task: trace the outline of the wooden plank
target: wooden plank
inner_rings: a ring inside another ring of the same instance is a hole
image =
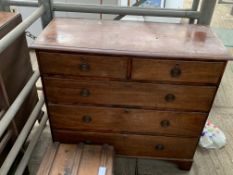
[[[76,145],[60,144],[59,149],[58,148],[57,153],[50,171],[50,175],[61,174],[71,174],[73,166],[74,159],[76,154],[76,150],[77,146]]]
[[[42,162],[39,169],[37,173],[37,175],[49,175],[50,173],[51,168],[53,164],[53,162],[56,156],[58,148],[59,148],[59,143],[52,143],[54,144],[50,144],[50,145],[47,149],[47,150],[44,155]]]
[[[84,145],[83,143],[75,144],[65,144],[53,143],[48,149],[45,155],[38,171],[36,175],[63,175],[61,174],[68,175],[112,175],[113,169],[114,150],[112,146],[106,145],[100,146],[102,145]],[[106,174],[98,174],[101,167],[106,169]]]

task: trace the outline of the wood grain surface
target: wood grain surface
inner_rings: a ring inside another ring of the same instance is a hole
[[[53,130],[53,134],[54,140],[67,143],[77,143],[82,142],[96,144],[107,144],[114,145],[114,148],[117,154],[131,156],[141,157],[164,158],[174,158],[192,159],[193,155],[195,151],[198,140],[198,138],[187,138],[175,137],[153,136],[125,134],[102,133],[96,132],[82,132],[63,130]]]
[[[39,59],[40,69],[42,74],[51,74],[66,75],[81,76],[104,77],[123,79],[125,79],[127,74],[127,59],[118,57],[108,56],[89,55],[81,54],[72,54],[68,53],[64,54],[44,52],[39,52],[37,55]]]
[[[169,60],[137,59],[133,59],[132,68],[132,79],[138,80],[159,81],[166,81],[188,83],[186,82],[193,83],[205,83],[218,84],[220,80],[225,67],[226,62],[215,62],[193,61],[187,61],[173,60]]]
[[[106,81],[90,81],[82,79],[80,80],[63,79],[44,77],[43,80],[47,97],[48,103],[63,104],[86,104],[109,105],[121,106],[142,107],[153,108],[170,109],[174,109],[194,111],[209,111],[216,91],[216,87],[208,86],[188,86],[161,84],[144,83],[128,82]]]
[[[127,133],[142,133],[150,135],[155,135],[162,134],[195,137],[199,136],[205,123],[207,117],[207,113],[197,113],[160,111],[154,110],[133,109],[125,108],[108,108],[104,107],[84,106],[67,106],[55,105],[49,104],[49,112],[51,124],[52,129],[65,129],[77,131],[95,131],[104,132]]]
[[[231,56],[227,52],[225,48],[217,38],[209,27],[205,26],[182,24],[169,24],[146,22],[119,21],[101,20],[71,19],[69,18],[55,18],[45,29],[40,35],[32,47],[38,49],[81,52],[106,54],[140,56],[174,58],[182,58],[187,60],[194,59],[223,60],[231,59]]]
[[[46,153],[38,170],[37,175],[63,175],[61,174],[68,175],[98,175],[100,166],[106,168],[106,175],[112,175],[113,169],[114,150],[112,146],[104,145],[103,146],[97,145],[85,145],[80,143],[79,145],[74,144],[61,144],[56,142],[51,144]]]

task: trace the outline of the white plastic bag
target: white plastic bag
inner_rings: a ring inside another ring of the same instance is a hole
[[[206,122],[206,123],[199,142],[199,145],[204,148],[211,149],[218,149],[224,147],[226,143],[226,138],[224,134],[219,128],[209,121]]]

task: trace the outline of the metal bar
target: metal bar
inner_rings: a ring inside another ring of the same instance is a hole
[[[16,38],[17,38],[24,33],[25,29],[26,29],[33,23],[43,14],[45,10],[44,6],[41,6],[37,9],[28,17],[22,22],[18,25],[11,31],[5,36],[0,40],[0,53],[2,53],[10,44],[14,42]]]
[[[193,18],[198,19],[200,15],[200,12],[187,10],[173,9],[174,10],[168,9],[155,9],[151,8],[131,7],[118,7],[114,6],[98,5],[92,5],[74,4],[58,3],[54,3],[53,6],[53,10],[56,11],[78,12],[89,13],[95,13],[114,14],[127,15],[146,16],[157,16],[172,17],[176,17]]]
[[[199,6],[200,0],[193,0],[192,6],[192,10],[195,11],[197,11]],[[191,18],[189,21],[189,23],[194,24],[195,20],[196,19]]]
[[[199,18],[197,23],[203,25],[210,25],[211,20],[212,18],[216,3],[217,0],[202,0],[202,2],[200,12],[200,18]]]
[[[38,1],[33,0],[27,1],[29,0],[24,1],[26,0],[9,0],[8,3],[10,5],[14,6],[18,6],[33,7],[38,7],[39,5]]]
[[[132,7],[136,7],[139,6],[147,0],[137,0],[136,3],[133,4]],[[116,20],[120,20],[127,15],[118,15],[118,16],[113,19]]]
[[[61,11],[74,12],[93,13],[114,14],[124,15],[149,16],[154,16],[175,17],[180,17],[198,19],[200,15],[200,12],[195,11],[188,9],[182,9],[184,10],[178,9],[159,9],[147,8],[120,7],[113,6],[99,5],[91,5],[77,4],[57,3],[53,3],[51,4],[53,12],[54,11]],[[24,0],[10,0],[9,3],[10,5],[27,6],[34,6],[32,7],[38,6],[38,3],[34,0],[29,2]]]
[[[21,148],[34,124],[39,114],[44,103],[44,100],[43,95],[33,110],[29,117],[27,121],[17,138],[14,144],[9,153],[4,161],[0,170],[0,174],[2,175],[6,175],[10,169]]]
[[[23,157],[20,162],[16,170],[15,174],[18,175],[22,175],[27,165],[32,153],[37,142],[45,126],[46,122],[48,118],[47,113],[44,114],[39,126],[36,131],[32,138],[32,139],[29,144],[25,152]]]
[[[12,130],[8,130],[2,139],[0,143],[0,155],[5,148],[7,144],[11,138],[13,133]]]
[[[32,76],[25,86],[19,94],[15,100],[9,108],[3,117],[0,121],[0,138],[1,138],[3,134],[11,122],[12,120],[15,116],[22,105],[24,101],[28,95],[35,84],[37,80],[39,77],[39,71],[36,71]]]
[[[45,13],[43,13],[43,15],[41,17],[42,25],[44,29],[49,23],[52,19],[53,17],[52,4],[51,0],[38,0],[39,4],[39,5],[43,5],[45,8]]]
[[[217,2],[220,4],[233,4],[233,2],[226,1],[220,0]]]

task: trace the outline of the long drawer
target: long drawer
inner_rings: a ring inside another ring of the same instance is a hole
[[[123,57],[121,59],[120,57],[108,56],[88,55],[82,54],[74,54],[62,53],[38,52],[38,56],[40,67],[40,71],[44,74],[66,75],[73,76],[84,76],[103,77],[112,78],[125,79],[127,74],[127,59]]]
[[[91,106],[67,106],[55,105],[49,104],[49,113],[50,117],[51,125],[53,129],[63,129],[79,131],[95,131],[104,132],[127,133],[152,134],[153,135],[164,134],[186,136],[191,136],[195,137],[199,136],[206,120],[207,114],[205,113],[183,112],[171,112],[167,111],[147,110],[140,109],[118,108],[95,107]]]
[[[142,59],[133,59],[132,66],[132,79],[136,80],[159,81],[166,81],[186,83],[205,83],[218,84],[219,82],[225,67],[225,62],[214,62],[192,61],[169,60]]]
[[[176,85],[160,84],[146,83],[128,82],[106,81],[82,80],[73,80],[63,79],[44,77],[43,80],[45,86],[45,90],[48,102],[58,104],[87,104],[110,105],[130,106],[135,107],[155,108],[170,109],[175,109],[195,111],[209,111],[213,100],[216,89],[216,87],[208,86],[192,86]]]
[[[107,144],[114,145],[115,150],[117,154],[132,156],[155,157],[183,158],[188,159],[192,159],[193,155],[195,151],[198,140],[198,138],[185,138],[175,137],[153,136],[138,135],[116,134],[109,133],[87,132],[76,132],[64,130],[53,130],[53,135],[54,141],[69,143],[74,143],[83,142],[95,144]]]

